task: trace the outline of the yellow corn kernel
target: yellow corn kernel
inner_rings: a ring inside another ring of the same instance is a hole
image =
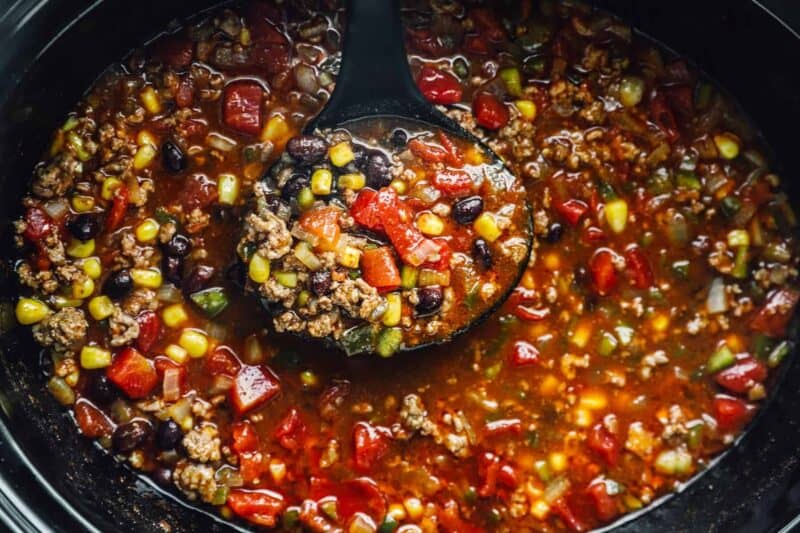
[[[580,408],[576,408],[573,412],[573,422],[577,427],[585,428],[591,426],[593,422],[593,415],[589,410]]]
[[[395,179],[390,182],[390,187],[392,187],[398,195],[404,195],[407,190],[407,185],[405,181],[400,179]]]
[[[464,159],[467,164],[474,165],[480,165],[485,163],[485,155],[481,150],[473,146],[469,146],[465,151],[464,155]]]
[[[122,185],[122,181],[117,178],[113,177],[107,177],[103,182],[101,188],[101,197],[106,200],[111,200],[114,195],[114,191]]]
[[[239,180],[235,174],[226,173],[220,175],[217,182],[218,194],[218,200],[221,205],[234,205],[238,199],[240,187]]]
[[[422,503],[419,498],[413,497],[409,497],[404,500],[403,504],[405,508],[409,518],[414,521],[419,520],[423,515],[424,511],[424,507]]]
[[[98,369],[107,367],[111,364],[112,356],[111,352],[109,351],[94,345],[86,345],[81,349],[80,356],[80,364],[83,369]]]
[[[139,146],[150,145],[154,147],[158,147],[158,141],[152,133],[147,130],[141,130],[137,135],[137,143]]]
[[[533,121],[536,117],[537,113],[537,109],[536,105],[533,101],[527,100],[515,100],[515,106],[524,120]]]
[[[745,351],[744,344],[741,336],[732,333],[728,335],[725,339],[725,343],[728,347],[733,353],[740,353]]]
[[[74,210],[79,213],[83,213],[91,211],[94,207],[95,203],[94,197],[86,195],[76,195],[71,198],[71,205]]]
[[[84,281],[80,283],[76,283],[72,285],[72,294],[73,298],[82,299],[87,298],[93,294],[95,287],[94,281],[90,278],[87,277]]]
[[[579,406],[583,408],[595,411],[604,409],[607,405],[607,397],[603,392],[590,390],[584,392],[579,399]]]
[[[147,86],[140,92],[140,98],[146,110],[153,115],[160,113],[161,109],[161,104],[159,96],[155,89],[151,86]]]
[[[86,241],[80,241],[76,239],[72,239],[72,240],[66,249],[67,255],[74,258],[86,258],[92,255],[95,250],[95,242],[93,238]]]
[[[366,180],[364,175],[360,173],[349,173],[341,175],[338,179],[338,185],[340,189],[361,190],[366,184]]]
[[[581,320],[575,327],[569,341],[574,345],[580,348],[585,348],[591,336],[593,328],[591,322],[588,320]]]
[[[344,141],[329,148],[329,152],[328,154],[331,161],[336,167],[342,167],[353,161],[355,158],[350,142]]]
[[[628,206],[626,201],[622,199],[615,199],[610,201],[605,205],[604,212],[608,225],[613,232],[618,234],[624,231],[627,223],[628,215]]]
[[[556,252],[552,252],[544,255],[543,259],[544,265],[549,271],[557,271],[560,267],[560,257]]]
[[[248,28],[242,26],[239,36],[239,40],[241,45],[246,47],[250,45],[251,41],[251,34]]]
[[[154,159],[157,153],[157,150],[153,145],[147,144],[140,147],[139,148],[134,156],[133,165],[134,169],[141,170],[147,167]]]
[[[341,246],[336,251],[336,259],[339,264],[345,267],[354,269],[359,267],[360,261],[361,251],[355,247],[349,246]]]
[[[406,511],[404,507],[401,503],[391,503],[388,508],[387,515],[395,519],[396,521],[401,522],[406,519],[407,515]]]
[[[444,230],[444,223],[442,219],[433,213],[429,212],[422,212],[417,218],[416,223],[417,227],[423,234],[431,236],[437,236],[442,234]]]
[[[147,268],[149,269],[133,268],[130,273],[135,286],[154,289],[159,288],[162,284],[163,280],[161,272],[158,268]]]
[[[382,318],[383,324],[390,327],[398,325],[402,317],[402,302],[400,293],[395,292],[386,295],[387,304],[387,308]]]
[[[287,473],[287,468],[285,462],[278,460],[274,459],[269,462],[269,471],[271,476],[273,480],[276,484],[280,484],[285,478]]]
[[[551,374],[549,374],[541,381],[539,389],[539,393],[543,396],[552,396],[557,393],[561,383],[556,377]]]
[[[485,212],[478,216],[474,223],[474,228],[477,234],[488,242],[493,242],[499,238],[503,231],[498,226],[494,216],[490,213]]]
[[[333,175],[331,171],[325,168],[321,168],[314,171],[311,177],[311,190],[316,195],[327,195],[331,194],[333,181]]]
[[[83,304],[83,300],[80,299],[70,298],[60,295],[55,295],[50,300],[51,304],[58,309],[63,309],[67,307],[79,307]]]
[[[268,120],[261,133],[261,139],[264,143],[268,141],[274,144],[279,144],[285,140],[289,136],[290,130],[289,126],[284,117],[279,114],[275,114]]]
[[[254,253],[248,265],[248,274],[251,280],[259,284],[264,283],[270,278],[270,265],[269,261],[257,253]]]
[[[38,300],[30,298],[21,298],[17,303],[15,311],[17,321],[23,325],[31,325],[39,322],[50,314],[50,310],[46,304]]]
[[[564,453],[560,452],[551,452],[548,457],[548,463],[550,467],[553,471],[557,473],[565,471],[568,465],[567,464],[568,462],[567,457]]]
[[[206,335],[199,331],[190,329],[184,329],[179,337],[178,344],[185,349],[191,357],[196,358],[203,357],[206,353],[209,347],[209,342]]]
[[[97,257],[88,257],[82,262],[81,266],[84,273],[89,277],[94,280],[99,279],[102,274],[102,265],[100,259]]]
[[[660,333],[664,333],[668,328],[670,324],[670,317],[665,313],[657,313],[651,320],[651,325],[654,331]]]
[[[189,355],[187,351],[183,348],[175,344],[170,344],[165,348],[164,352],[170,359],[179,364],[185,364],[188,359]]]
[[[166,326],[173,328],[177,328],[189,319],[188,315],[183,304],[179,303],[175,303],[166,307],[162,310],[162,318]]]
[[[89,301],[88,306],[89,312],[94,319],[98,321],[106,319],[114,313],[114,305],[109,296],[101,295],[93,298]]]
[[[746,230],[740,229],[730,231],[727,235],[727,240],[728,246],[733,248],[750,245],[750,238],[749,234]]]
[[[182,420],[180,421],[179,426],[180,424],[182,430],[185,432],[191,431],[194,425],[194,421],[192,416],[187,416]]]
[[[160,227],[159,223],[155,219],[147,218],[136,227],[135,232],[136,239],[140,242],[145,243],[153,241],[158,235]]]
[[[733,133],[723,133],[714,136],[713,139],[720,156],[726,159],[734,159],[738,156],[740,149],[740,141]]]
[[[530,507],[530,513],[535,517],[540,520],[546,519],[549,513],[550,509],[549,505],[543,500],[540,499],[533,502]]]

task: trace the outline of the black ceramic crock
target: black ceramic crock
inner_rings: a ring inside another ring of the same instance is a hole
[[[39,353],[20,327],[0,337],[0,524],[0,529],[23,532],[76,531],[223,531],[242,526],[224,523],[212,512],[193,509],[172,495],[160,493],[78,434],[70,417],[45,391]],[[104,68],[171,23],[211,6],[217,0],[94,0],[0,0],[0,251],[5,257],[11,252],[8,221],[18,213],[16,206],[37,160],[63,116]],[[767,138],[794,203],[800,208],[800,37],[759,3],[745,0],[673,0],[665,2],[626,0],[597,1],[638,28],[693,60],[735,96]],[[616,531],[740,531],[745,532],[792,531],[800,505],[800,363],[794,356],[782,370],[781,383],[746,435],[708,471],[698,476],[677,495],[666,498],[653,509],[614,526]],[[769,7],[800,22],[800,4],[772,0]],[[12,296],[9,272],[0,272],[0,298]]]

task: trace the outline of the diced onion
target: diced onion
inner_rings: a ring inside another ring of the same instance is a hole
[[[228,336],[229,330],[228,326],[217,322],[212,322],[210,321],[205,324],[204,329],[208,335],[210,337],[220,342],[225,341]]]
[[[208,391],[209,395],[215,395],[227,392],[233,385],[234,381],[232,377],[224,374],[220,374],[213,377],[211,385]]]
[[[311,66],[300,62],[294,69],[294,75],[298,88],[305,93],[315,95],[318,91],[320,87],[315,69]]]
[[[561,476],[552,480],[546,487],[543,494],[543,498],[547,503],[551,504],[560,498],[569,490],[570,482],[568,478]]]
[[[68,201],[64,198],[59,198],[45,203],[43,207],[45,212],[53,219],[60,219],[66,214],[69,209]]]
[[[725,313],[728,309],[728,305],[724,282],[721,277],[717,277],[712,280],[706,301],[707,311],[711,314]]]
[[[163,384],[163,399],[170,402],[178,400],[181,396],[180,381],[181,370],[178,368],[169,368],[164,371]]]
[[[225,136],[216,133],[210,133],[206,138],[206,144],[211,147],[221,151],[226,152],[233,150],[236,146],[237,142]]]
[[[159,301],[170,303],[176,303],[181,302],[183,298],[181,290],[176,287],[172,284],[164,284],[159,287],[156,293],[156,296]]]
[[[256,335],[251,335],[245,339],[243,354],[243,360],[246,364],[255,365],[260,364],[264,362],[264,353],[260,341]]]

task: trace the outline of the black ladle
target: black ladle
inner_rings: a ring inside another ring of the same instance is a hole
[[[481,146],[494,162],[504,165],[498,156],[479,139],[431,105],[419,91],[410,71],[404,44],[404,35],[401,21],[399,0],[348,0],[345,7],[347,15],[340,72],[337,77],[335,88],[327,104],[318,115],[305,126],[304,133],[313,134],[320,130],[329,130],[356,125],[368,121],[382,121],[417,122],[423,128],[437,128]],[[401,351],[409,351],[447,342],[481,322],[500,307],[518,284],[527,266],[526,260],[521,262],[512,283],[500,289],[498,297],[492,305],[461,328],[448,333],[447,337],[405,347]],[[526,258],[530,253],[533,237],[530,205],[525,201],[527,248]],[[338,345],[330,339],[322,339],[330,344]],[[304,334],[296,334],[303,338],[312,338]],[[508,175],[514,175],[506,168]]]

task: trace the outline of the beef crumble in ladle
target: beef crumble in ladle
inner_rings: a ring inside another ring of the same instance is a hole
[[[354,132],[375,130],[375,124],[379,124],[381,131],[390,132],[397,127],[419,131],[441,131],[478,147],[485,154],[486,160],[500,178],[522,193],[515,200],[521,214],[518,218],[518,242],[524,242],[525,254],[515,262],[504,280],[478,313],[465,319],[464,323],[453,324],[440,336],[428,336],[412,342],[407,340],[395,351],[408,351],[446,342],[475,326],[500,307],[518,284],[527,266],[533,238],[530,206],[525,198],[524,189],[517,178],[507,168],[498,156],[473,134],[439,111],[423,97],[412,77],[406,55],[398,0],[348,0],[346,4],[346,27],[344,35],[341,66],[332,95],[323,109],[303,130],[303,137],[343,129]],[[285,330],[301,337],[321,340],[350,354],[376,352],[382,355],[378,331],[372,335],[372,341],[363,345],[363,327],[354,334],[355,327],[339,338],[327,337],[313,337],[306,331]],[[268,303],[262,298],[262,302],[271,313],[287,311],[281,304]],[[266,175],[275,176],[276,165]],[[466,305],[457,300],[453,305]]]

